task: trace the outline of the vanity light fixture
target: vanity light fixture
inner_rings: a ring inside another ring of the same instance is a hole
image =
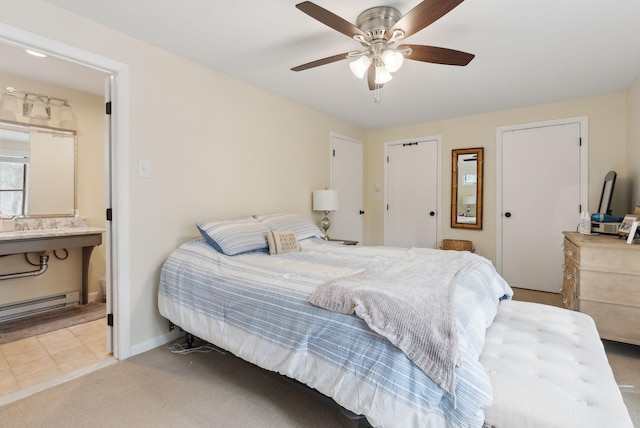
[[[30,118],[30,123],[38,125],[51,126],[50,122],[52,118],[52,108],[59,108],[58,121],[58,126],[67,129],[76,129],[77,125],[75,116],[72,111],[70,106],[68,100],[51,96],[19,90],[7,86],[6,91],[2,96],[0,107],[0,119],[13,121],[17,121],[17,116],[20,112],[24,118]],[[22,95],[22,109],[19,108],[17,94]]]

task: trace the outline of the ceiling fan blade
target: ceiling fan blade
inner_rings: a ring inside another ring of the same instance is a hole
[[[305,1],[296,5],[297,8],[308,15],[333,29],[346,35],[351,38],[355,35],[358,34],[366,36],[364,32],[349,22],[327,10],[309,1]]]
[[[404,38],[406,38],[425,28],[445,15],[465,0],[424,0],[405,15],[390,29],[387,32],[387,38],[391,37],[395,29],[402,29],[405,33]]]
[[[340,54],[310,62],[290,69],[292,71],[301,71],[320,66],[345,59],[349,56],[347,53]]]
[[[397,49],[412,48],[412,53],[406,56],[407,59],[447,65],[466,66],[476,55],[464,52],[445,48],[430,46],[406,44],[407,45],[402,45]]]

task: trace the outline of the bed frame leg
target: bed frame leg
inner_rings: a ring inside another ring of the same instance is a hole
[[[193,334],[186,332],[187,348],[188,349],[194,348],[193,347],[193,345],[195,337]]]

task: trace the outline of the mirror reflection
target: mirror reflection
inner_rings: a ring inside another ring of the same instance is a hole
[[[456,149],[452,150],[452,187],[451,200],[452,204],[451,217],[451,228],[482,229],[482,194],[483,172],[483,148],[471,148],[469,149]]]
[[[73,216],[76,209],[76,185],[75,132],[51,128],[0,122],[0,212],[3,217],[50,217]]]

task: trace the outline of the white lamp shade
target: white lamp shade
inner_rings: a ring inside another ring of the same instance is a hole
[[[60,110],[59,119],[59,127],[67,129],[77,129],[77,124],[75,116],[70,106],[66,103],[61,106]]]
[[[318,211],[334,211],[338,209],[338,190],[314,190],[313,193],[313,210]]]
[[[404,57],[403,53],[390,49],[383,52],[382,56],[382,60],[385,65],[387,70],[391,73],[395,72],[400,69],[403,63]]]
[[[392,79],[392,76],[383,64],[379,66],[376,66],[375,81],[376,84],[384,84],[388,82]]]
[[[351,70],[356,77],[362,79],[367,71],[372,61],[368,56],[364,55],[356,60],[351,62],[350,65]]]
[[[14,114],[14,116],[21,111],[19,107],[17,98],[14,94],[10,93],[3,94],[0,106],[0,110],[4,112],[9,112]]]
[[[47,109],[47,104],[41,98],[37,98],[31,105],[29,111],[29,117],[40,119],[50,119],[50,115]]]

